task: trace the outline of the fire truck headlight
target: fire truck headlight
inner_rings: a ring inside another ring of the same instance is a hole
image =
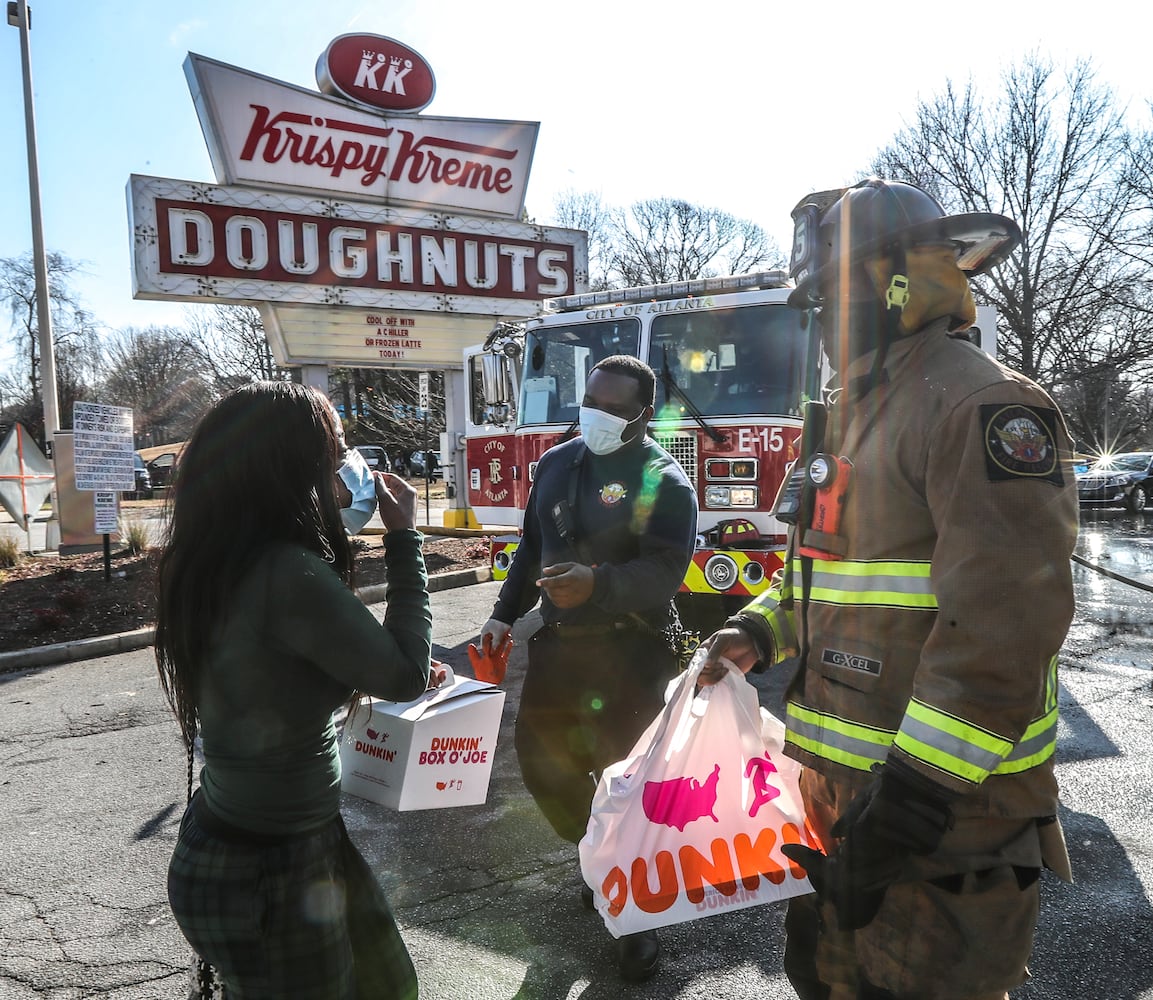
[[[729,499],[731,491],[730,487],[714,486],[711,485],[706,487],[705,494],[705,506],[709,508],[721,507],[725,507],[729,505]]]
[[[745,487],[710,485],[705,488],[704,499],[706,508],[753,507],[757,506],[758,492],[757,487]]]

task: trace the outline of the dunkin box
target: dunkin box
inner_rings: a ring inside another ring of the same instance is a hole
[[[365,697],[345,723],[340,749],[342,791],[403,811],[483,804],[486,799],[505,696],[504,691],[490,684],[450,673],[444,684],[409,703],[398,703]]]

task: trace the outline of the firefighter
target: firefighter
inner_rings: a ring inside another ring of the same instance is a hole
[[[1078,508],[1067,429],[1053,401],[1037,384],[997,363],[964,336],[976,315],[968,278],[1003,262],[1021,237],[1014,221],[991,213],[946,216],[937,201],[915,186],[873,178],[846,190],[812,194],[796,206],[792,305],[811,311],[836,379],[807,417],[797,468],[800,502],[781,514],[795,519],[785,565],[769,588],[711,637],[706,684],[722,675],[724,657],[746,673],[797,655],[800,666],[786,693],[786,752],[804,763],[801,782],[807,813],[825,853],[794,845],[783,850],[809,873],[815,893],[790,901],[785,968],[801,999],[993,1000],[1025,981],[1038,910],[1040,870],[1045,864],[1069,880],[1069,863],[1056,814],[1057,656],[1074,610],[1070,560],[1077,532]]]

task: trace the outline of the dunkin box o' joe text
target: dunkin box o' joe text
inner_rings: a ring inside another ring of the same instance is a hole
[[[365,698],[345,724],[341,745],[342,790],[400,811],[483,804],[486,800],[505,694],[500,688],[469,678],[450,677],[440,688],[406,704]]]

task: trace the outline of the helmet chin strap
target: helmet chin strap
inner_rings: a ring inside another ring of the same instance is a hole
[[[893,268],[889,284],[885,292],[884,301],[880,303],[885,308],[875,312],[877,326],[878,342],[873,361],[869,371],[849,381],[845,389],[852,400],[861,399],[879,385],[885,384],[887,377],[884,367],[890,345],[904,335],[900,325],[902,313],[909,297],[909,281],[905,248],[899,244],[892,252]]]

